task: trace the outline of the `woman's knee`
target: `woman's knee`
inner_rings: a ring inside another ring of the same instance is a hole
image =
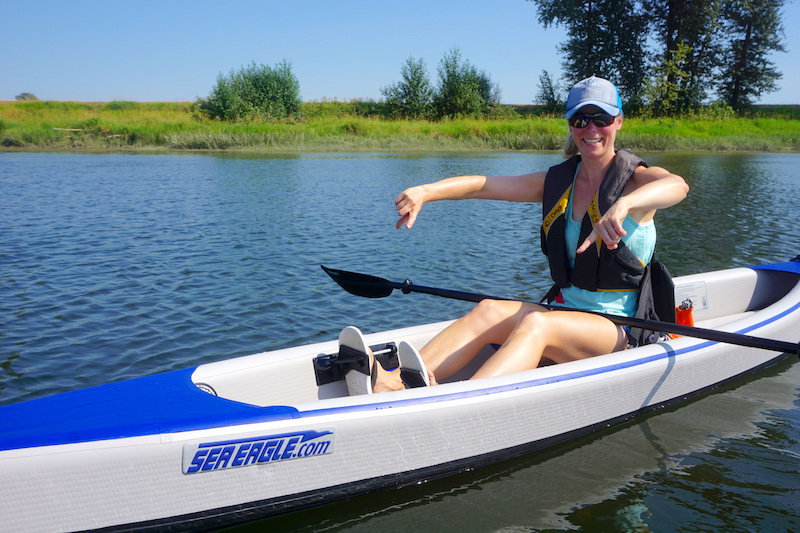
[[[471,319],[481,321],[488,324],[497,324],[507,320],[520,312],[521,302],[501,300],[484,299],[473,308],[468,315]]]
[[[521,317],[518,324],[518,329],[529,332],[542,331],[547,331],[546,323],[548,319],[549,312],[544,310],[536,309],[529,309]]]

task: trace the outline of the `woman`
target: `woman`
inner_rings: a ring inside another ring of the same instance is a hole
[[[484,199],[543,203],[542,244],[560,293],[556,301],[570,307],[629,316],[635,314],[642,267],[650,262],[655,245],[655,228],[652,221],[656,211],[681,202],[689,190],[682,178],[658,167],[650,167],[628,152],[614,150],[615,138],[623,123],[622,105],[616,87],[608,80],[592,77],[578,83],[571,89],[566,103],[569,132],[565,146],[567,161],[546,171],[516,176],[461,176],[407,189],[394,200],[400,218],[396,227],[412,229],[426,203],[439,200]],[[484,300],[466,315],[444,330],[421,350],[431,383],[451,376],[472,360],[485,345],[493,343],[501,346],[479,369],[472,378],[490,377],[535,368],[543,359],[560,363],[621,350],[629,344],[626,330],[600,315],[573,311],[551,311],[530,302]],[[385,372],[376,364],[374,390],[396,390],[404,387],[397,372]]]

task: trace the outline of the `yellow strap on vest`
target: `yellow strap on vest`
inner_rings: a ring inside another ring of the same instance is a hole
[[[593,229],[599,221],[601,217],[598,200],[598,193],[596,193],[591,202],[587,211],[589,215]],[[595,241],[596,252],[599,257],[602,242],[602,238],[597,237]]]
[[[560,216],[565,215],[569,201],[572,185],[570,185],[562,196],[547,215],[543,218],[542,227],[546,238],[554,221]]]

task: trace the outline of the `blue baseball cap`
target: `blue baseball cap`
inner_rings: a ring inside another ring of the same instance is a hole
[[[607,80],[593,76],[579,82],[573,86],[569,93],[566,104],[566,118],[569,119],[581,108],[588,105],[593,105],[598,107],[612,116],[616,116],[622,113],[622,103],[616,86]]]

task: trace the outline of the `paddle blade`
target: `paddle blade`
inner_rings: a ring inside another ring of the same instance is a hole
[[[385,279],[374,276],[328,268],[322,265],[320,266],[331,278],[345,290],[353,295],[370,298],[382,298],[390,295],[396,287],[395,284]]]

